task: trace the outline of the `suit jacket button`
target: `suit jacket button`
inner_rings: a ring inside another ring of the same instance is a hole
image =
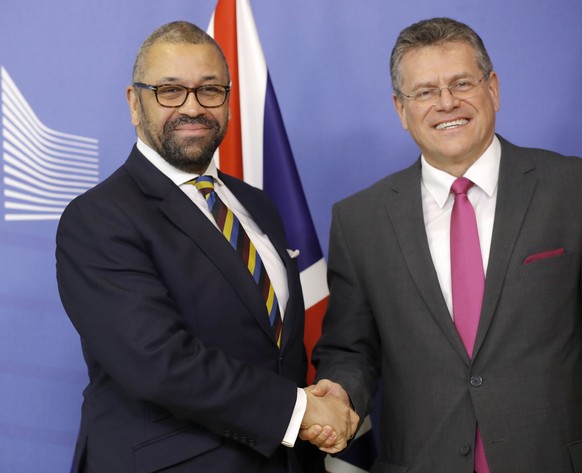
[[[470,445],[469,443],[465,443],[460,449],[460,451],[461,455],[466,456],[468,455],[471,449]]]
[[[224,435],[226,438],[230,438],[231,434],[230,430],[226,430],[224,431]]]
[[[252,447],[255,447],[256,445],[256,441],[252,439],[251,439],[248,441],[248,445]]]
[[[483,381],[482,377],[478,376],[472,376],[470,379],[470,384],[474,387],[478,387],[482,386],[483,382]]]

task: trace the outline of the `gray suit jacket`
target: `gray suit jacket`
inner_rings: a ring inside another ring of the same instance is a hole
[[[424,225],[420,189],[420,161],[334,206],[329,255],[330,302],[322,337],[314,353],[319,378],[329,378],[344,385],[361,417],[369,412],[379,378],[382,382],[379,458],[373,472],[396,473],[472,473],[475,429],[478,422],[492,473],[582,473],[582,160],[541,150],[520,148],[501,139],[502,151],[495,218],[482,312],[472,360],[468,358],[448,312],[431,258]]]

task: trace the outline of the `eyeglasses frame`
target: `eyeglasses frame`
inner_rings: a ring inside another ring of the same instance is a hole
[[[163,84],[156,86],[140,82],[135,82],[131,85],[138,88],[147,89],[153,91],[157,102],[161,106],[167,108],[181,108],[187,100],[190,93],[193,93],[199,105],[205,108],[218,108],[224,105],[228,97],[232,84],[230,83],[226,86],[218,84],[207,84],[192,88],[181,85],[169,84]],[[186,90],[186,94],[183,102],[178,105],[165,105],[160,102],[158,96],[158,89],[165,86],[174,86]],[[198,97],[198,91],[207,87],[219,87],[224,89],[225,91],[224,101],[219,105],[207,106],[202,104]]]
[[[440,92],[439,93],[437,98],[437,102],[440,98],[443,90],[447,89],[453,98],[458,98],[452,93],[451,89],[455,84],[463,79],[458,79],[454,84],[447,86],[438,88],[438,87],[427,88],[427,90]],[[394,91],[399,95],[404,97],[420,105],[435,105],[428,102],[419,101],[415,95],[408,95],[397,89]],[[473,81],[465,79],[468,82],[472,83],[475,87],[479,85],[484,81],[489,79],[492,71],[487,71],[489,72],[484,73],[482,77],[478,81]]]

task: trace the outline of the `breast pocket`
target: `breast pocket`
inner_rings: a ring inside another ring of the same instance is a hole
[[[501,314],[496,323],[507,332],[512,331],[519,334],[522,340],[528,339],[531,346],[541,350],[547,340],[555,334],[567,334],[572,332],[575,317],[579,318],[580,290],[580,265],[578,253],[565,253],[561,255],[535,261],[528,264],[523,264],[523,257],[519,259],[519,265],[510,267],[503,285],[503,290],[496,313]]]
[[[552,277],[553,275],[571,271],[574,267],[574,265],[577,260],[574,254],[568,252],[563,251],[546,251],[531,255],[525,258],[519,270],[519,278],[522,279]]]

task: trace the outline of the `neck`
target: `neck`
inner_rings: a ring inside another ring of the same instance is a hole
[[[428,164],[429,164],[435,168],[447,173],[453,176],[458,177],[463,176],[466,172],[474,163],[478,158],[470,160],[465,160],[458,162],[453,162],[449,161],[445,162],[440,161],[424,156]]]

